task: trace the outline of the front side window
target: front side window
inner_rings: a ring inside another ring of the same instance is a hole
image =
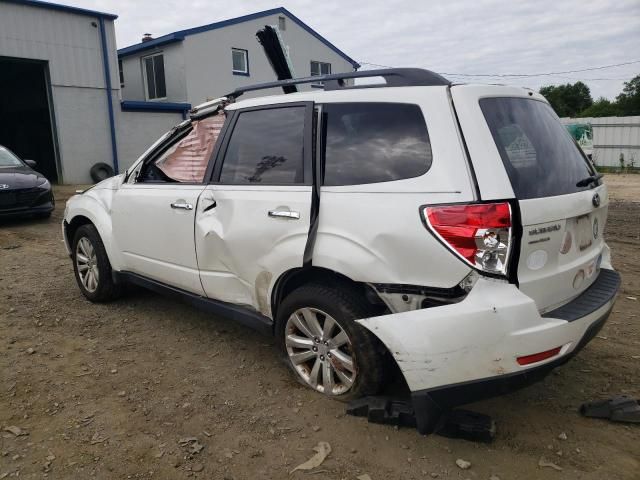
[[[156,54],[154,55],[145,57],[142,59],[144,71],[144,75],[147,97],[148,100],[161,99],[166,98],[166,87],[163,54]]]
[[[590,187],[576,187],[577,182],[593,174],[586,161],[575,143],[548,104],[537,100],[524,98],[486,98],[480,100],[480,106],[499,152],[516,196],[521,199],[539,198],[573,193]]]
[[[249,75],[248,58],[248,51],[243,49],[232,48],[232,72],[235,74],[245,75]]]
[[[421,109],[417,105],[386,103],[342,103],[322,105],[323,127],[324,185],[331,186],[366,184],[391,181],[416,177],[426,173],[432,162],[432,154],[429,136]]]
[[[283,185],[302,184],[304,180],[304,139],[305,107],[299,106],[250,111],[240,113],[229,142],[220,174],[220,182],[226,184],[260,184]]]
[[[143,170],[140,181],[144,182],[199,183],[203,182],[208,163],[225,120],[223,113],[191,122],[191,128],[157,158],[149,163]]]

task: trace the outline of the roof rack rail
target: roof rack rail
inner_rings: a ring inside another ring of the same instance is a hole
[[[416,68],[395,68],[389,69],[368,70],[299,78],[263,83],[241,87],[226,96],[236,98],[247,92],[273,88],[280,88],[299,84],[324,82],[324,91],[344,89],[386,87],[423,86],[450,86],[451,82],[437,73],[428,70]],[[383,77],[386,83],[382,84],[372,84],[357,86],[348,85],[344,80],[360,78],[370,78],[372,77]]]

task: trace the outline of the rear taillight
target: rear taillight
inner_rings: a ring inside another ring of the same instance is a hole
[[[499,274],[506,274],[512,240],[512,232],[511,209],[509,203],[497,203],[432,206],[424,207],[423,211],[424,219],[431,230],[455,253],[472,266],[488,273]]]

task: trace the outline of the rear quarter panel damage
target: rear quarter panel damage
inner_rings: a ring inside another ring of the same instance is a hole
[[[520,369],[515,360],[516,356],[546,350],[549,330],[568,323],[562,320],[548,319],[541,321],[535,303],[511,284],[481,279],[461,303],[358,320],[358,322],[378,337],[386,346],[396,361],[412,391],[494,376]],[[569,344],[574,338],[570,332],[559,335],[556,331],[557,345]]]

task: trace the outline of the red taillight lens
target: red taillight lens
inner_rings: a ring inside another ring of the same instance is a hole
[[[509,203],[497,203],[424,207],[423,215],[430,228],[455,252],[473,266],[482,270],[492,273],[505,274],[510,251],[511,237],[511,209]]]

